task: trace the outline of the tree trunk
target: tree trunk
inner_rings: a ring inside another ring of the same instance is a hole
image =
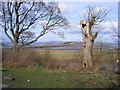
[[[88,69],[92,69],[94,64],[93,58],[92,55],[93,42],[89,39],[91,38],[85,38],[85,41],[83,43],[83,69],[87,68]]]
[[[15,52],[19,52],[20,47],[19,46],[18,44],[19,36],[17,33],[14,37],[14,40],[13,45],[14,43],[13,49]]]
[[[20,48],[17,42],[16,41],[14,42],[13,51],[18,53]]]
[[[14,42],[13,51],[12,49],[13,56],[11,56],[15,59],[13,59],[13,63],[16,64],[18,61],[20,48],[17,42],[16,41]]]
[[[80,25],[81,24],[82,31],[83,43],[83,69],[88,69],[86,70],[91,69],[93,69],[94,65],[94,60],[93,59],[92,52],[94,41],[98,34],[98,33],[97,31],[95,35],[92,35],[90,23],[89,21],[81,21]]]

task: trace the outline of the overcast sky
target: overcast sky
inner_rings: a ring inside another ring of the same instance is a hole
[[[82,41],[82,37],[81,30],[79,26],[79,23],[82,19],[83,21],[83,12],[86,11],[87,7],[88,6],[90,5],[95,7],[97,8],[102,7],[108,9],[110,12],[110,14],[107,21],[101,24],[101,27],[97,29],[99,30],[99,37],[97,37],[96,41],[98,41],[113,42],[115,39],[115,37],[113,37],[114,32],[114,28],[117,29],[118,25],[118,3],[116,2],[59,2],[59,6],[61,9],[63,16],[64,16],[69,20],[70,24],[70,28],[62,30],[60,28],[60,31],[64,32],[64,39],[63,39],[58,36],[51,33],[47,34],[39,39],[39,41],[43,42],[46,41],[44,42],[48,41],[46,42],[53,41]],[[9,40],[5,37],[5,36],[3,32],[3,36],[6,42],[7,41]],[[39,27],[39,26],[40,25],[36,26],[36,29],[40,28]],[[35,31],[36,35],[37,35],[37,33],[39,32]],[[103,28],[105,29],[100,28],[102,27],[105,27]]]

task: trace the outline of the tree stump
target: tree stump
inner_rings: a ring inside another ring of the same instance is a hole
[[[83,46],[83,61],[82,66],[83,64],[83,69],[93,69],[94,65],[94,62],[92,54],[92,50],[94,42],[98,34],[98,32],[95,33],[95,35],[92,35],[91,29],[94,24],[94,19],[93,17],[91,21],[84,20],[80,22],[81,27],[82,31],[83,43],[82,42]]]

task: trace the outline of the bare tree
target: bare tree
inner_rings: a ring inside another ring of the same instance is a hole
[[[62,16],[60,8],[59,8],[57,3],[53,2],[45,3],[41,1],[42,2],[33,2],[35,1],[27,2],[22,2],[19,0],[14,0],[10,1],[8,0],[8,2],[1,2],[0,9],[1,14],[2,12],[2,16],[0,24],[2,27],[4,31],[7,36],[11,41],[14,45],[14,48],[19,48],[24,46],[29,45],[37,41],[38,41],[39,38],[43,36],[49,32],[53,32],[56,33],[53,31],[59,27],[63,27],[69,24],[66,18]],[[45,21],[44,22],[41,26],[39,35],[35,37],[33,37],[34,35],[29,31],[32,27],[33,29],[38,22],[39,24],[41,20],[41,22]]]
[[[82,31],[83,43],[83,69],[87,68],[88,69],[93,69],[94,63],[93,57],[92,55],[92,51],[93,45],[95,40],[98,35],[98,32],[95,32],[95,34],[92,34],[92,31],[96,24],[97,25],[98,25],[104,21],[105,21],[107,16],[108,16],[109,12],[106,8],[101,8],[103,7],[97,8],[89,6],[87,11],[85,15],[84,14],[84,19],[86,19],[80,22],[80,23]]]

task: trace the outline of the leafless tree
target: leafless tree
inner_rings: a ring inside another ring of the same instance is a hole
[[[80,23],[82,31],[83,41],[83,69],[87,68],[88,69],[93,69],[94,65],[94,59],[93,61],[92,51],[93,45],[95,40],[98,35],[98,32],[95,32],[94,36],[92,33],[92,31],[95,25],[98,25],[104,21],[105,21],[107,16],[108,16],[109,12],[106,8],[101,7],[97,8],[90,6],[89,6],[86,13],[85,12],[84,19],[86,19],[80,22]]]
[[[49,32],[54,32],[56,35],[56,33],[57,32],[53,31],[59,27],[63,27],[68,25],[68,23],[67,19],[63,16],[62,17],[61,11],[56,2],[53,2],[45,3],[41,1],[42,2],[35,2],[33,1],[29,2],[25,2],[18,0],[14,0],[10,1],[8,0],[8,2],[1,2],[0,5],[0,13],[2,13],[2,17],[0,18],[1,20],[0,24],[2,27],[4,31],[7,36],[11,41],[14,45],[14,48],[19,48],[24,46],[29,45],[37,41],[38,41],[39,38],[43,36]],[[42,23],[41,26],[39,35],[33,38],[34,35],[28,30],[31,30],[31,28],[34,28],[36,24],[40,23],[40,22]],[[31,37],[32,34],[32,39]]]

